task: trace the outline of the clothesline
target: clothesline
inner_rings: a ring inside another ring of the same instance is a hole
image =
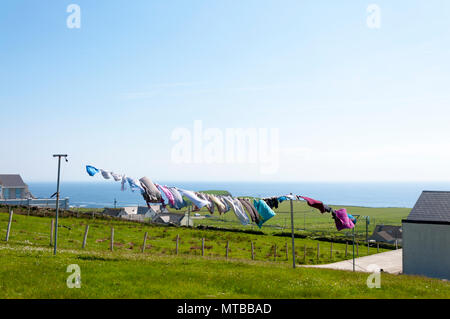
[[[239,197],[235,198],[230,195],[218,195],[182,189],[174,186],[161,185],[154,183],[147,177],[143,177],[139,179],[131,178],[124,174],[117,174],[113,172],[87,165],[86,170],[89,176],[94,176],[99,172],[104,179],[112,179],[117,182],[121,182],[121,190],[125,191],[128,183],[131,191],[140,191],[149,208],[151,203],[159,203],[166,206],[165,198],[170,207],[178,210],[188,206],[190,204],[183,199],[186,198],[192,203],[193,211],[198,211],[205,206],[212,215],[216,206],[220,215],[232,210],[241,224],[245,226],[253,222],[261,228],[263,224],[276,215],[272,208],[278,208],[278,204],[288,200],[305,200],[309,206],[317,209],[322,213],[328,212],[332,215],[338,230],[353,228],[356,220],[352,215],[348,214],[345,208],[334,210],[321,202],[308,197],[293,194],[267,197],[259,199],[253,198],[253,203],[247,198]]]

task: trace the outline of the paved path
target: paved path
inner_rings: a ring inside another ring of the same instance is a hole
[[[402,249],[400,249],[391,251],[358,258],[355,259],[355,270],[361,272],[372,272],[366,269],[370,264],[375,264],[385,272],[390,273],[397,274],[402,272]],[[353,270],[353,260],[352,259],[348,260],[330,264],[305,266],[305,267],[320,268],[325,268],[341,270]]]

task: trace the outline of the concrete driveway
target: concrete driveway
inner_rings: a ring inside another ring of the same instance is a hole
[[[369,265],[376,265],[380,268],[385,272],[394,274],[398,274],[402,272],[402,249],[400,249],[391,251],[358,258],[355,259],[355,270],[361,272],[373,272],[367,269]],[[334,269],[341,270],[353,270],[353,260],[352,259],[348,260],[330,264],[305,266],[305,267],[320,268]]]

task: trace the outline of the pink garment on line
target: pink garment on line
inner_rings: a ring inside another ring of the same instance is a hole
[[[336,216],[335,221],[336,227],[338,231],[342,230],[343,229],[350,229],[354,228],[354,224],[353,223],[350,219],[345,208],[341,208],[343,209],[336,210],[335,213]]]
[[[165,195],[167,198],[171,207],[174,207],[175,203],[175,200],[173,195],[169,189],[166,186],[156,185]]]
[[[309,206],[318,209],[321,213],[325,213],[326,212],[324,204],[320,201],[308,197],[302,196],[297,196],[305,200]]]

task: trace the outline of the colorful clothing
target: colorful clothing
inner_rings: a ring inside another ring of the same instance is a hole
[[[343,229],[350,229],[354,228],[354,224],[350,219],[345,208],[341,208],[343,209],[336,210],[333,217],[335,220],[336,227],[338,231],[342,230]]]
[[[267,204],[264,200],[254,200],[253,203],[260,217],[260,219],[258,223],[257,223],[259,228],[261,228],[264,223],[268,220],[276,215],[273,211]]]

